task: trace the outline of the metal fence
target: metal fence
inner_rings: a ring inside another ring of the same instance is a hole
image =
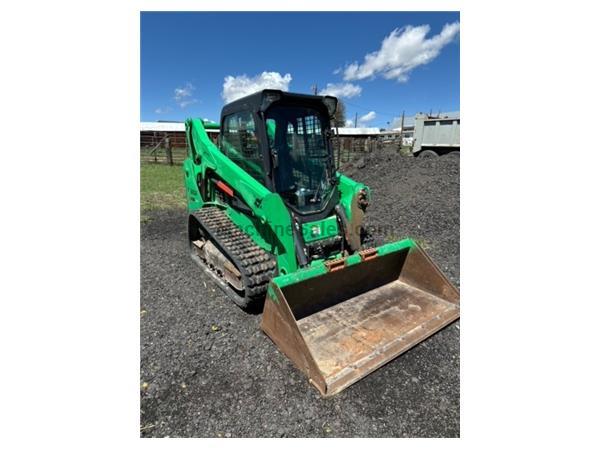
[[[381,143],[378,138],[368,137],[339,137],[334,140],[334,154],[337,166],[338,165],[349,162],[359,158],[364,155],[381,149]]]
[[[142,133],[140,140],[140,151],[141,161],[145,163],[176,164],[182,164],[186,156],[187,151],[186,146],[185,135],[181,136],[173,133],[159,132]],[[381,141],[375,137],[339,137],[334,140],[334,156],[337,164],[341,164],[349,162],[359,158],[364,155],[381,149],[382,145]]]
[[[158,147],[140,147],[140,159],[142,163],[154,163],[176,165],[182,164],[187,154],[186,148],[178,147],[171,147],[170,149],[167,147],[160,146]]]
[[[141,161],[149,163],[176,164],[182,164],[186,157],[187,149],[187,145],[186,136],[184,131],[140,131],[140,151]],[[212,142],[217,143],[218,134],[209,129],[208,135]]]

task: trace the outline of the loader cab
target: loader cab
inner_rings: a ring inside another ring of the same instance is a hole
[[[234,162],[271,191],[279,193],[286,204],[301,218],[309,220],[330,215],[340,196],[335,188],[337,181],[335,171],[330,129],[330,119],[335,112],[338,100],[333,97],[296,94],[273,90],[264,90],[228,104],[223,109],[221,117],[221,133],[220,149]]]

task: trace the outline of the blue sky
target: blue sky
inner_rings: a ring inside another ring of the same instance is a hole
[[[395,124],[404,109],[408,117],[418,112],[459,111],[459,13],[446,12],[326,13],[166,13],[142,12],[141,17],[141,121],[182,120],[188,117],[201,117],[218,121],[221,108],[225,102],[256,89],[272,87],[310,94],[313,85],[317,84],[319,93],[334,93],[346,103],[347,119],[353,119],[358,114],[360,125],[386,127],[388,123]]]

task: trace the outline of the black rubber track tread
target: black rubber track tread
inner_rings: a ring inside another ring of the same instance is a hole
[[[245,290],[243,296],[238,294],[231,288],[225,291],[237,305],[247,310],[255,310],[263,305],[269,281],[276,275],[277,267],[275,257],[257,246],[251,238],[240,230],[230,219],[223,209],[212,207],[206,207],[192,213],[204,233],[236,267],[241,272]]]

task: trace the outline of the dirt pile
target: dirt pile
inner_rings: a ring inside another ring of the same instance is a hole
[[[374,245],[409,237],[416,239],[432,256],[454,283],[459,284],[460,194],[460,158],[444,157],[427,159],[399,156],[395,151],[382,151],[372,153],[341,167],[342,172],[370,187],[372,196],[371,203],[366,216],[366,229],[374,236]]]
[[[323,400],[305,378],[259,329],[261,315],[247,315],[234,305],[207,276],[201,273],[189,257],[186,239],[186,213],[183,209],[156,213],[141,229],[141,436],[157,437],[459,437],[459,323],[453,324],[331,399]],[[418,239],[435,261],[457,285],[459,280],[459,162],[448,158],[421,160],[383,151],[364,156],[364,166],[353,165],[353,178],[370,186],[373,200],[367,212],[367,223],[379,240],[390,241],[409,236]]]

